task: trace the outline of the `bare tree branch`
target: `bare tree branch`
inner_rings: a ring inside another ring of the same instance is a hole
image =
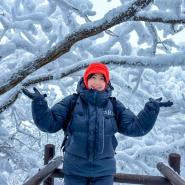
[[[111,57],[110,55],[96,58],[97,59],[90,59],[83,61],[77,63],[69,66],[59,71],[60,76],[57,78],[62,78],[72,74],[88,67],[91,63],[95,62],[99,62],[107,65],[110,64],[114,64],[121,65],[125,67],[146,68],[150,68],[155,70],[159,72],[159,71],[163,71],[167,68],[171,66],[184,66],[185,64],[185,56],[183,52],[176,52],[178,53],[168,54],[169,55],[164,54],[164,56],[160,58],[160,61],[158,56],[154,57],[135,57],[137,56],[130,57],[126,56],[122,57],[113,55]],[[33,80],[30,76],[26,81],[26,78],[23,82],[19,87],[15,87],[16,89],[17,90],[12,89],[13,93],[7,98],[8,97],[6,94],[6,98],[4,102],[0,107],[0,113],[1,113],[7,109],[11,104],[15,102],[18,97],[19,93],[21,93],[20,90],[23,86],[27,86],[39,83],[40,82],[57,79],[51,74],[56,74],[52,71],[51,73],[40,75],[36,78],[34,75]]]
[[[135,0],[134,2],[130,3],[130,5],[127,10],[124,10],[122,6],[118,7],[117,10],[118,13],[116,15],[111,11],[107,13],[103,19],[92,23],[88,23],[81,26],[77,31],[67,35],[64,39],[55,46],[45,53],[44,53],[40,55],[32,61],[27,62],[19,69],[17,69],[13,71],[9,74],[8,78],[3,77],[0,77],[0,85],[1,83],[0,90],[0,95],[1,95],[13,88],[30,74],[32,73],[43,66],[55,60],[64,54],[68,52],[72,46],[73,45],[77,42],[81,40],[98,34],[116,25],[129,20],[138,12],[154,0]],[[113,18],[110,20],[109,16]],[[121,13],[122,9],[125,11],[122,12]]]
[[[162,44],[167,51],[168,51],[168,50],[165,45],[161,40],[159,36],[158,38],[160,42],[158,42],[158,44]]]

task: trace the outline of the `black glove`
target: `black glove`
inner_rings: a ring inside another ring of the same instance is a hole
[[[33,100],[35,97],[38,97],[43,95],[41,94],[40,93],[34,86],[33,89],[35,93],[32,93],[28,91],[28,90],[24,88],[25,89],[21,89],[23,93],[31,99]],[[45,97],[48,97],[46,96],[48,95],[44,94]]]
[[[149,98],[149,101],[155,105],[153,106],[160,107],[171,107],[173,104],[174,103],[169,101],[165,102],[161,102],[162,98],[161,96],[160,98],[159,98],[155,100],[151,98]]]

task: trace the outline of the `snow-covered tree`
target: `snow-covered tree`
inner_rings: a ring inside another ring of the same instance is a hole
[[[77,82],[83,74],[86,67],[93,62],[100,62],[106,64],[110,71],[110,79],[115,89],[113,95],[137,114],[143,107],[148,98],[154,98],[163,97],[163,101],[170,100],[175,104],[169,109],[161,108],[157,122],[152,131],[144,137],[136,138],[131,138],[118,134],[116,136],[119,142],[116,155],[117,163],[117,172],[154,175],[160,174],[156,168],[157,162],[163,162],[167,164],[168,153],[174,152],[179,153],[182,157],[181,175],[185,178],[185,140],[184,136],[185,130],[185,73],[184,69],[185,61],[185,42],[182,37],[182,42],[176,43],[173,37],[185,31],[185,0],[120,0],[120,6],[107,12],[102,19],[95,21],[90,20],[96,13],[93,9],[93,0],[0,0],[0,155],[0,184],[21,184],[35,173],[42,167],[44,145],[48,143],[56,144],[56,150],[58,154],[63,137],[63,131],[49,135],[38,130],[33,123],[31,112],[31,101],[20,92],[24,86],[31,91],[33,86],[37,87],[40,92],[48,95],[47,100],[50,107],[71,93],[75,92]],[[130,40],[133,31],[138,35],[137,47],[133,46]],[[108,39],[101,42],[98,40],[109,34]],[[56,180],[56,184],[61,182],[60,178]],[[112,0],[107,0],[108,4]]]

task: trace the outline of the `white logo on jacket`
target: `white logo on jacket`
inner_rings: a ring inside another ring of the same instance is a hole
[[[111,110],[106,110],[108,111],[103,111],[104,114],[112,116],[116,116],[115,115]]]

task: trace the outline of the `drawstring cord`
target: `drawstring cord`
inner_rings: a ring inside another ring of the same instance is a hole
[[[104,116],[103,118],[103,145],[101,155],[103,153],[104,147]]]

